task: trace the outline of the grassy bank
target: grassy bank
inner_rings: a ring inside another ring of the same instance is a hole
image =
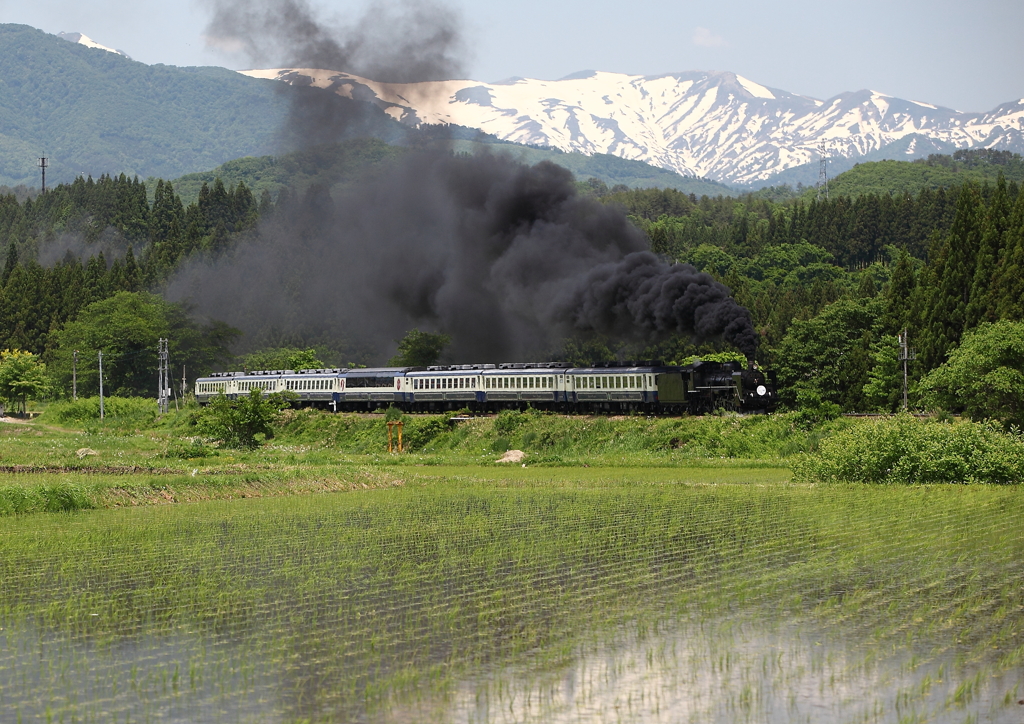
[[[523,450],[529,479],[590,482],[630,478],[638,482],[706,479],[713,482],[789,479],[791,469],[801,483],[1018,483],[1024,480],[1024,438],[970,421],[950,424],[899,417],[870,420],[839,419],[807,428],[801,415],[660,418],[632,417],[577,417],[514,411],[456,423],[447,416],[404,416],[404,454],[388,454],[384,415],[338,415],[306,410],[286,411],[275,427],[275,436],[256,450],[229,450],[197,435],[194,408],[157,418],[150,401],[121,401],[110,405],[111,414],[101,422],[91,400],[54,405],[36,422],[0,425],[0,515],[233,498],[262,497],[397,486],[409,479],[442,476],[513,481],[521,473],[496,460],[509,449]]]

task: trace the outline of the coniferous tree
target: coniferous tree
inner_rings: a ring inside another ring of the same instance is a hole
[[[931,301],[928,316],[928,346],[924,349],[926,365],[931,369],[945,360],[947,354],[958,345],[966,326],[968,305],[974,276],[981,233],[978,208],[981,204],[980,195],[976,187],[968,183],[961,190],[955,217],[940,254],[941,271],[937,270],[937,287]]]
[[[908,326],[911,316],[912,302],[916,286],[916,277],[914,267],[909,254],[903,251],[899,256],[885,295],[886,304],[882,322],[884,331],[890,334],[894,334]]]
[[[8,244],[5,264],[2,275],[0,278],[0,285],[5,286],[18,263],[18,254],[17,247],[13,239]]]
[[[974,328],[983,321],[995,321],[997,304],[993,296],[993,285],[1003,250],[1004,239],[1009,221],[1011,210],[1010,202],[1007,196],[1005,179],[1000,175],[996,188],[984,211],[980,241],[965,319],[965,330]]]
[[[1024,258],[1024,189],[1019,192],[1008,224],[1004,248],[993,294],[997,318],[1018,321],[1024,319]]]
[[[122,291],[137,292],[142,290],[141,274],[139,269],[131,246],[127,248],[123,271]]]

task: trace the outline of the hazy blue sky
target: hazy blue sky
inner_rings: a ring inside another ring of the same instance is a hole
[[[686,0],[544,0],[449,0],[448,4],[461,10],[467,44],[466,76],[486,82],[514,76],[555,79],[582,69],[648,74],[699,69],[731,70],[765,85],[820,98],[864,88],[968,111],[987,111],[1002,102],[1024,98],[1024,0],[862,0],[858,3],[728,0],[693,2]],[[0,0],[0,22],[22,22],[50,32],[81,32],[106,45],[118,47],[140,62],[180,65],[214,64],[240,68],[244,61],[216,53],[205,44],[203,34],[208,17],[207,4],[194,0]],[[364,0],[310,0],[330,19],[356,16],[365,4]]]

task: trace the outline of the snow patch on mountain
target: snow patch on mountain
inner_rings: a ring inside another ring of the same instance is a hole
[[[405,84],[382,83],[333,70],[291,68],[240,71],[246,75],[321,88],[353,99],[371,101],[405,124],[454,124],[479,129],[507,141],[588,154],[603,153],[646,162],[683,174],[739,184],[757,183],[787,169],[818,161],[822,142],[833,158],[856,159],[907,138],[910,156],[918,147],[917,136],[948,148],[1004,148],[1024,153],[1024,100],[1006,103],[987,113],[964,113],[917,101],[907,101],[872,90],[845,93],[825,101],[767,87],[730,72],[699,71],[643,76],[587,70],[554,81],[514,78],[495,83],[461,80]]]
[[[131,59],[124,51],[108,47],[98,43],[87,36],[81,33],[76,32],[72,33],[60,32],[57,37],[71,42],[117,54],[129,59]]]

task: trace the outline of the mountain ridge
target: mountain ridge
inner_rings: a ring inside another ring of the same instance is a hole
[[[39,185],[38,158],[48,157],[47,185],[70,181],[79,175],[121,174],[176,179],[189,174],[206,173],[236,159],[285,155],[310,143],[286,123],[293,103],[319,91],[307,88],[289,88],[267,80],[249,78],[229,69],[213,67],[185,68],[139,63],[77,33],[64,38],[24,25],[0,24],[0,186]],[[699,195],[729,193],[728,187],[689,178],[637,161],[593,156],[587,157],[510,145],[468,129],[451,128],[441,135],[456,144],[472,142],[535,163],[546,158],[573,170],[578,176],[599,178],[610,186],[617,184],[671,187]],[[373,104],[337,97],[327,104],[329,110],[347,118],[345,131],[331,142],[373,137],[400,146],[427,135],[400,123]]]
[[[825,101],[769,87],[727,71],[693,71],[645,76],[583,70],[556,81],[512,78],[496,83],[460,80],[399,84],[381,83],[340,71],[303,68],[240,70],[245,75],[327,90],[344,97],[371,102],[399,122],[413,127],[449,123],[481,130],[506,141],[590,154],[605,153],[642,161],[689,176],[737,185],[763,184],[782,171],[819,161],[823,142],[826,154],[835,160],[861,158],[916,134],[953,149],[991,148],[1024,152],[1024,100],[1008,101],[985,113],[966,113],[919,101],[908,101],[870,90],[846,92]]]

